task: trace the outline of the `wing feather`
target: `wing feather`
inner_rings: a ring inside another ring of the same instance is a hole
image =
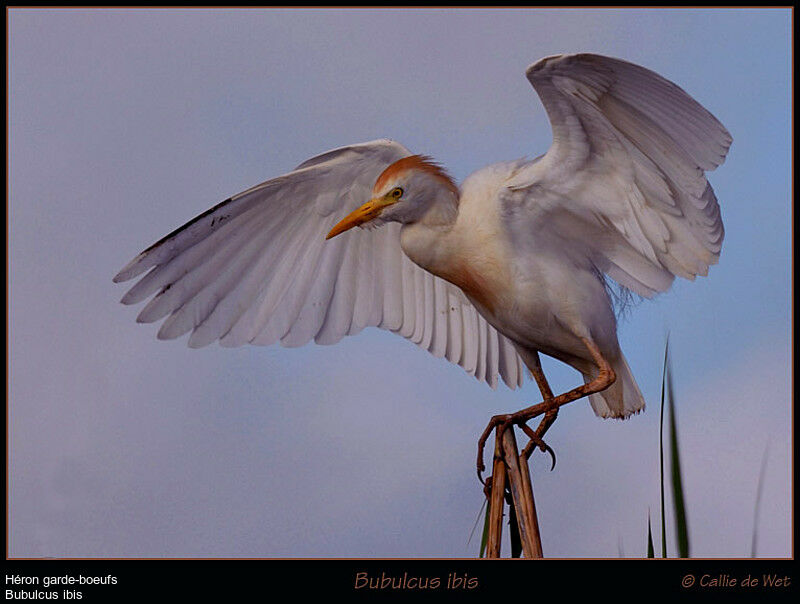
[[[355,287],[358,269],[357,265],[358,241],[362,234],[358,233],[344,248],[342,263],[336,277],[333,296],[327,310],[325,319],[322,327],[315,338],[316,343],[324,345],[334,344],[350,333],[355,299]]]
[[[478,334],[477,343],[475,377],[481,381],[485,379],[486,371],[486,358],[488,350],[486,338],[486,323],[482,319],[482,317],[477,317],[477,328]]]
[[[434,312],[431,319],[433,331],[431,345],[428,350],[436,357],[441,358],[445,356],[448,342],[447,333],[449,323],[448,318],[448,298],[445,283],[442,279],[434,279]]]
[[[475,375],[477,367],[478,341],[478,334],[479,328],[476,309],[471,305],[462,305],[461,309],[462,313],[462,332],[463,342],[461,359],[459,363],[470,375]]]
[[[648,69],[617,59],[589,54],[548,56],[529,67],[526,75],[541,98],[552,124],[553,144],[545,155],[521,167],[510,182],[506,202],[516,208],[529,207],[527,224],[516,225],[517,233],[546,227],[554,229],[560,238],[571,239],[593,264],[623,285],[646,297],[669,288],[675,275],[689,279],[706,274],[710,265],[717,262],[724,234],[719,205],[704,173],[722,164],[733,139],[721,123],[682,89]],[[507,212],[518,218],[520,211]]]
[[[163,320],[157,337],[170,340],[191,332],[187,344],[198,348],[218,340],[222,346],[267,345],[299,346],[311,341],[330,345],[371,325],[396,332],[437,356],[461,365],[469,373],[495,387],[500,376],[511,388],[521,386],[520,360],[511,343],[485,321],[458,288],[418,267],[400,249],[400,225],[394,222],[372,230],[357,229],[326,242],[325,235],[339,219],[369,199],[373,183],[387,166],[411,153],[401,145],[384,139],[328,151],[303,163],[293,171],[252,188],[211,208],[135,257],[114,278],[115,283],[141,276],[121,299],[127,305],[149,300],[136,319],[147,323]]]
[[[395,245],[399,235],[400,224],[393,223],[383,226],[388,232],[379,246],[379,250],[382,254],[383,259],[380,277],[382,282],[383,304],[382,318],[379,327],[392,331],[397,331],[401,328],[403,321],[403,292],[402,288],[403,278],[402,273],[403,255],[396,253]]]
[[[447,316],[448,320],[447,345],[446,358],[451,362],[459,365],[462,358],[463,339],[463,323],[461,305],[454,293],[448,291],[448,312]]]
[[[416,283],[414,267],[413,263],[406,256],[402,256],[402,285],[403,307],[403,321],[399,332],[401,336],[413,341],[413,337],[415,326],[415,315],[417,310],[416,299],[417,294],[416,289]]]

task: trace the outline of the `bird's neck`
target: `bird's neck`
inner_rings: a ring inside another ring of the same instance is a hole
[[[491,216],[483,212],[478,221],[471,215],[467,206],[456,204],[451,213],[443,208],[437,208],[425,219],[405,224],[401,230],[400,241],[403,251],[415,264],[460,288],[482,313],[493,314],[505,305],[506,301],[497,293],[511,290],[511,279],[506,261],[509,257]]]
[[[450,236],[458,216],[458,198],[454,195],[439,195],[419,219],[404,224],[401,231],[401,246],[406,255],[418,265],[435,274],[440,274],[442,266],[448,262]]]
[[[424,225],[433,229],[440,229],[448,230],[454,225],[458,216],[458,196],[453,192],[441,190],[419,219],[414,223]]]

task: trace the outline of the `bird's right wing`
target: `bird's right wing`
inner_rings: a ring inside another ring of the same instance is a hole
[[[529,67],[526,75],[539,95],[551,121],[554,142],[544,156],[521,167],[510,184],[505,214],[519,218],[515,228],[529,237],[535,231],[541,242],[552,236],[552,246],[580,255],[624,286],[646,297],[667,289],[676,275],[691,279],[706,274],[709,265],[717,261],[724,233],[717,200],[703,173],[722,164],[733,139],[720,122],[679,87],[651,71],[622,60],[590,54],[548,56]]]
[[[189,347],[201,347],[217,340],[226,347],[245,344],[299,346],[312,340],[329,345],[373,325],[402,335],[438,357],[444,357],[494,387],[499,375],[512,389],[523,382],[523,365],[512,344],[485,321],[458,288],[417,266],[400,250],[400,225],[394,222],[372,230],[355,229],[340,237],[324,239],[335,223],[369,199],[373,184],[384,168],[411,153],[396,141],[380,140],[336,149],[306,161],[291,172],[258,185],[215,206],[142,252],[116,275],[114,282],[127,281],[150,269],[122,298],[124,304],[138,303],[154,295],[136,319],[148,323],[164,319],[157,337],[172,340],[190,331]]]

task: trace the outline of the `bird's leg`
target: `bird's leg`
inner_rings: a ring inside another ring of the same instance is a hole
[[[544,374],[538,352],[534,350],[531,356],[526,362],[540,390],[544,401],[548,400],[553,398],[553,394]],[[477,468],[479,480],[486,485],[482,477],[482,473],[485,468],[483,459],[485,444],[488,439],[489,435],[494,428],[502,424],[500,421],[494,421],[505,416],[495,416],[489,424],[479,439]],[[532,442],[540,447],[542,451],[549,452],[553,460],[553,467],[555,464],[555,455],[551,448],[544,443],[541,439],[535,439],[533,431],[524,423],[521,427],[525,430],[531,442],[524,449],[526,453],[525,458],[527,460],[531,452],[530,448]],[[497,438],[501,437],[507,423],[505,423],[497,434]]]
[[[553,399],[553,394],[542,368],[538,352],[533,350],[531,355],[527,360],[526,364],[530,370],[542,394],[543,401]],[[532,451],[532,446],[539,446],[541,450],[550,454],[553,461],[552,468],[555,464],[555,454],[551,448],[539,438],[535,434],[524,422],[521,426],[530,440],[523,451],[524,459],[528,459]],[[489,424],[479,440],[478,462],[477,466],[479,480],[485,484],[482,478],[482,472],[485,468],[483,461],[484,448],[489,435],[494,428],[502,424],[499,420],[502,416],[495,416]],[[507,423],[503,425],[497,436],[501,437]],[[554,420],[557,413],[557,409],[551,412]]]
[[[522,410],[512,415],[512,422],[521,426],[531,440],[522,451],[527,458],[535,446],[552,451],[541,439],[557,417],[559,408],[563,405],[588,395],[604,390],[615,381],[616,376],[610,365],[602,355],[596,345],[591,340],[584,338],[582,339],[599,369],[597,377],[585,384],[556,397],[545,399],[542,403]],[[533,433],[524,422],[543,413],[544,416]]]
[[[539,388],[544,400],[553,399],[553,394],[542,368],[540,358],[538,352],[534,350],[530,360],[530,364],[529,368]]]
[[[530,456],[534,447],[538,446],[542,451],[550,454],[552,461],[551,471],[555,466],[556,458],[554,450],[541,439],[547,429],[556,419],[558,412],[558,407],[546,412],[544,417],[535,433],[524,423],[520,426],[529,438],[529,443],[523,448],[522,455],[526,462]],[[529,363],[529,368],[541,392],[543,402],[553,399],[553,393],[546,378],[542,368],[540,358],[538,352],[534,350]],[[545,422],[547,427],[542,429]]]
[[[504,429],[511,424],[522,426],[528,421],[540,415],[545,415],[533,435],[526,431],[534,444],[540,446],[544,442],[540,440],[544,433],[552,424],[560,407],[568,403],[583,397],[603,390],[612,384],[616,378],[614,371],[593,342],[585,337],[581,338],[599,369],[598,375],[589,382],[560,395],[512,414],[494,416],[479,440],[478,465],[478,475],[482,482],[481,475],[484,468],[483,455],[486,440],[492,429],[496,427],[500,438]]]

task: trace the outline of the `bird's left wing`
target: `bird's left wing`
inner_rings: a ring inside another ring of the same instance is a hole
[[[517,218],[515,231],[531,238],[533,231],[544,242],[570,253],[580,255],[624,286],[646,297],[667,289],[676,275],[690,279],[706,273],[709,266],[717,261],[724,233],[717,200],[703,173],[723,163],[732,139],[720,122],[679,87],[651,71],[622,60],[590,54],[548,56],[529,67],[526,74],[545,106],[553,131],[553,144],[543,157],[519,167],[507,190],[505,215]]]
[[[225,346],[282,344],[297,347],[312,340],[330,345],[371,325],[398,333],[434,354],[460,365],[469,373],[495,387],[499,375],[511,388],[523,383],[523,366],[512,344],[488,325],[459,289],[417,266],[406,257],[399,244],[400,225],[392,222],[374,230],[357,229],[327,241],[325,237],[336,222],[369,199],[374,181],[387,166],[411,153],[397,142],[381,140],[336,149],[306,161],[291,172],[258,185],[215,206],[167,236],[137,256],[114,277],[115,282],[126,281],[148,271],[122,298],[124,304],[138,303],[154,295],[136,319],[148,324],[165,318],[157,337],[170,340],[192,331],[188,344],[197,348],[218,340]]]

